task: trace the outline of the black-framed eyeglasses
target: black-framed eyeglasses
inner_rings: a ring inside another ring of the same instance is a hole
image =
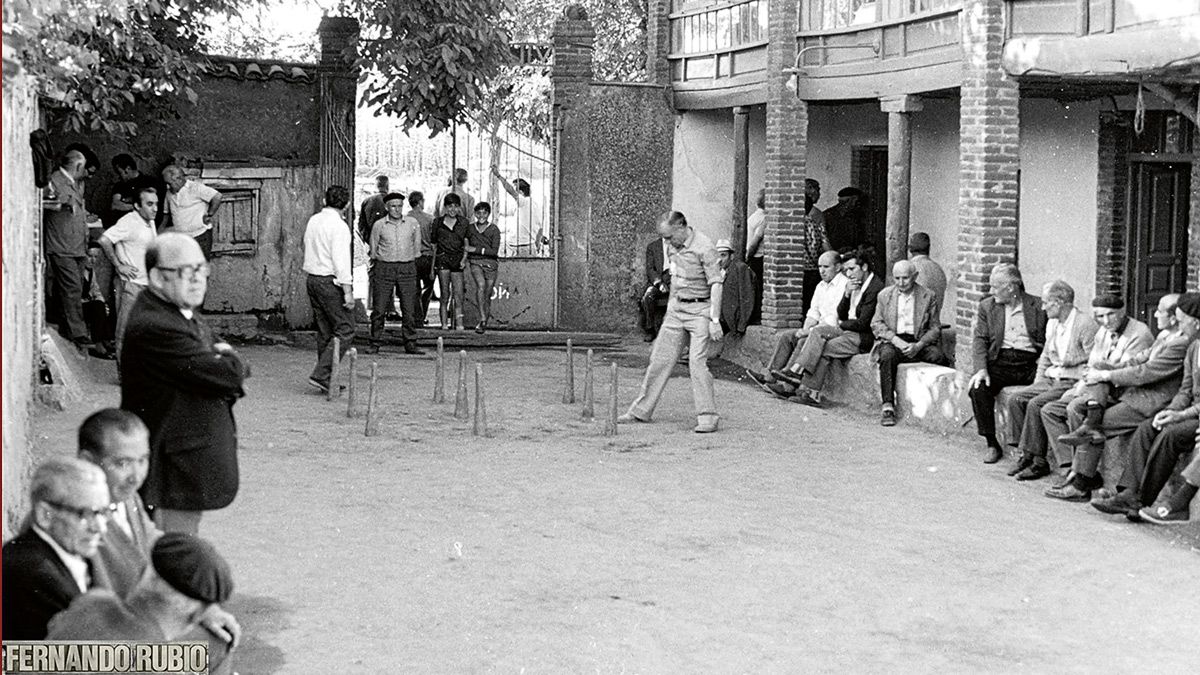
[[[186,278],[192,280],[209,277],[211,269],[209,263],[202,263],[197,265],[185,265],[174,267],[157,266],[156,269],[166,272],[173,272],[179,278]]]
[[[72,515],[79,519],[81,523],[87,523],[95,521],[102,521],[107,522],[114,514],[117,508],[117,504],[111,504],[98,508],[82,508],[47,499],[41,500],[49,506],[58,510]]]

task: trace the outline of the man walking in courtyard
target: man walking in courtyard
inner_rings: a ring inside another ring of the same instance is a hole
[[[236,426],[232,411],[235,401],[244,395],[242,386],[248,370],[230,344],[216,341],[196,310],[203,303],[210,269],[196,240],[184,234],[170,232],[158,236],[147,248],[148,291],[139,294],[128,321],[121,358],[121,407],[138,415],[149,429],[151,452],[149,474],[140,492],[147,506],[153,509],[155,522],[162,531],[197,533],[202,512],[226,507],[234,500],[239,486]]]
[[[303,270],[307,273],[306,285],[317,333],[318,361],[308,380],[309,384],[323,392],[340,384],[331,382],[333,337],[340,340],[339,357],[349,349],[354,335],[353,309],[354,305],[351,266],[351,232],[341,213],[349,202],[349,192],[344,186],[333,185],[326,190],[324,208],[308,220],[303,238],[304,246]]]
[[[719,418],[714,399],[713,378],[707,366],[709,340],[721,340],[721,314],[723,274],[716,249],[708,237],[690,227],[683,213],[673,211],[662,214],[657,225],[657,234],[671,243],[670,264],[674,271],[666,315],[654,345],[639,394],[626,413],[619,418],[619,422],[649,422],[679,356],[686,336],[689,340],[689,367],[697,422],[694,432],[708,434],[717,430]]]

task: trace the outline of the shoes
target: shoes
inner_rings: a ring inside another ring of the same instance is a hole
[[[380,346],[376,344],[371,344],[364,348],[364,353],[373,355],[374,354],[378,354],[380,350]]]
[[[1076,477],[1076,473],[1071,469],[1061,480],[1056,480],[1052,485],[1053,488],[1060,488],[1064,487],[1069,483]]]
[[[1111,497],[1095,499],[1090,503],[1094,508],[1106,514],[1121,515],[1126,515],[1131,512],[1138,512],[1142,507],[1140,500],[1130,489]]]
[[[421,355],[425,354],[425,351],[420,349],[413,342],[407,342],[404,347],[404,353],[412,355]]]
[[[765,385],[775,382],[776,378],[768,372],[762,373],[757,373],[749,369],[746,369],[746,373],[749,378],[760,386],[765,388]]]
[[[1077,481],[1073,481],[1060,488],[1056,488],[1052,487],[1045,490],[1044,495],[1051,498],[1072,502],[1084,502],[1090,499],[1091,490],[1083,490],[1076,486]]]
[[[1102,445],[1105,440],[1105,436],[1085,423],[1075,430],[1071,432],[1057,437],[1058,442],[1068,446],[1073,447],[1088,445]]]
[[[1006,475],[1011,477],[1016,476],[1032,466],[1034,463],[1034,457],[1026,453],[1023,452],[1017,463],[1012,468],[1008,470]]]
[[[114,352],[109,350],[102,344],[98,344],[95,346],[87,349],[87,354],[93,357],[104,360],[115,360],[116,356]]]
[[[718,422],[714,420],[709,422],[700,422],[694,427],[693,431],[696,433],[711,433],[718,430]]]
[[[822,402],[806,389],[799,389],[787,400],[805,405],[818,408],[822,408],[823,406]]]
[[[485,325],[481,322],[475,326],[474,332],[477,334],[485,334]]]
[[[1173,525],[1189,522],[1190,515],[1188,510],[1176,511],[1170,511],[1167,506],[1158,506],[1141,508],[1138,513],[1141,519],[1159,525]]]
[[[328,393],[330,388],[327,384],[322,383],[314,378],[308,378],[308,384],[323,393]],[[339,385],[339,391],[344,391],[347,387],[344,385]]]
[[[988,454],[983,458],[983,463],[988,464],[994,464],[999,462],[1003,457],[1003,450],[998,446],[988,446]]]
[[[1015,475],[1016,480],[1021,481],[1028,481],[1040,479],[1051,474],[1051,470],[1048,464],[1044,460],[1040,461],[1033,460],[1031,464],[1015,474],[1010,473],[1009,475]]]
[[[884,408],[881,412],[880,425],[886,427],[891,427],[896,425],[896,417],[895,410],[891,408]]]
[[[766,384],[763,388],[777,397],[787,399],[797,393],[795,387],[785,383],[775,382],[776,383]]]
[[[622,424],[635,422],[646,423],[651,421],[634,416],[631,412],[626,412],[617,417],[617,422]]]
[[[791,383],[799,387],[802,383],[802,377],[798,374],[785,370],[771,370],[770,375],[776,379]]]

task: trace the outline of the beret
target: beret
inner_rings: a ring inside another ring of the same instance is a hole
[[[1124,308],[1124,303],[1122,297],[1112,294],[1103,294],[1095,297],[1092,302],[1092,307],[1103,308],[1120,309]]]
[[[405,195],[399,192],[390,192],[385,195],[384,200],[385,205],[388,201],[397,200],[403,201],[406,199]]]
[[[836,195],[840,198],[845,197],[856,196],[860,197],[864,195],[863,191],[857,188],[853,187],[847,187],[840,190]]]
[[[1200,294],[1194,293],[1184,293],[1180,298],[1177,305],[1177,309],[1194,318],[1200,319]]]
[[[171,532],[162,535],[155,544],[151,552],[151,561],[156,573],[174,589],[187,597],[207,603],[219,603],[228,599],[233,591],[232,573],[230,567],[211,544],[202,539],[185,533]]]

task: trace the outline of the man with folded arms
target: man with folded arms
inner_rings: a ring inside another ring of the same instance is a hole
[[[1018,480],[1030,480],[1047,475],[1051,472],[1047,459],[1048,440],[1041,416],[1042,407],[1059,399],[1080,380],[1095,342],[1098,325],[1091,317],[1085,315],[1074,306],[1074,289],[1064,281],[1057,280],[1043,286],[1042,307],[1047,316],[1046,344],[1037,363],[1037,373],[1033,383],[1014,392],[1008,399],[1009,443],[1020,449],[1021,455],[1017,464],[1008,471],[1008,476],[1016,476]],[[1105,297],[1094,300],[1093,305],[1106,302]]]
[[[1088,419],[1084,418],[1078,407],[1069,411],[1069,424],[1077,431],[1058,436],[1058,441],[1065,445],[1077,445],[1066,485],[1050,487],[1044,494],[1048,497],[1070,501],[1088,501],[1091,491],[1103,485],[1103,480],[1098,470],[1106,439],[1131,434],[1143,420],[1150,418],[1168,402],[1180,386],[1183,363],[1188,347],[1195,335],[1195,322],[1190,323],[1190,333],[1182,330],[1173,314],[1169,329],[1162,331],[1151,348],[1135,356],[1123,367],[1110,370],[1090,369],[1084,377],[1085,385],[1109,383],[1116,394],[1108,401],[1102,402],[1098,421],[1096,413],[1097,402],[1090,396],[1086,404]],[[1194,311],[1200,316],[1200,299],[1193,295],[1185,312]]]

